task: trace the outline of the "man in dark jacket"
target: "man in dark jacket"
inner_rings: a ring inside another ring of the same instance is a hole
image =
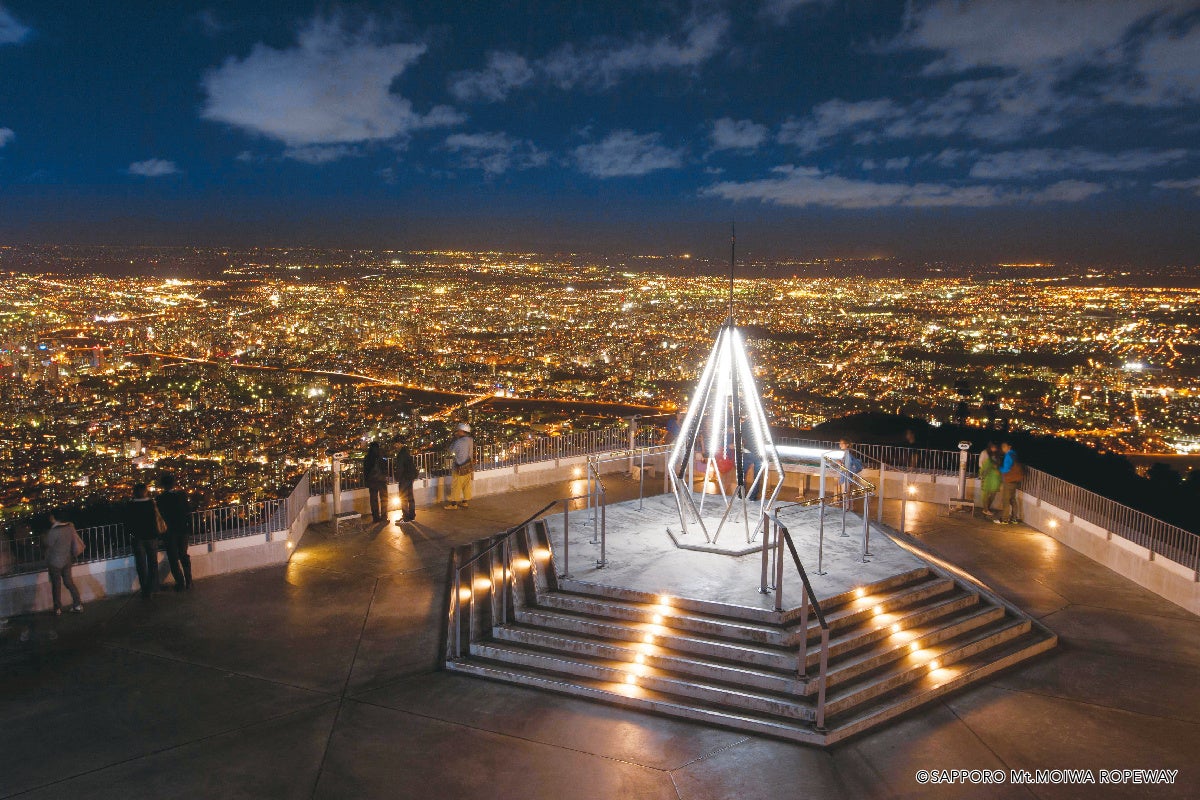
[[[178,592],[192,587],[191,561],[187,551],[190,532],[190,516],[187,498],[184,492],[176,489],[176,479],[172,473],[164,472],[158,478],[158,485],[162,491],[156,500],[160,513],[167,524],[167,532],[163,538],[169,566],[174,580],[174,589]]]
[[[140,483],[134,485],[132,498],[125,506],[125,528],[132,541],[133,552],[142,598],[149,598],[155,590],[157,581],[157,558],[158,546],[157,511],[154,501],[150,498],[146,484]]]
[[[407,445],[401,444],[396,454],[395,470],[402,513],[401,521],[409,522],[415,520],[415,503],[413,487],[417,474],[415,461]]]

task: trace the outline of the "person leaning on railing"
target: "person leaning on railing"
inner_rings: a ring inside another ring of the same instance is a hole
[[[160,516],[154,501],[150,498],[146,484],[138,483],[133,488],[133,496],[125,508],[125,528],[132,541],[135,564],[139,580],[141,596],[145,599],[150,598],[155,590],[157,581],[158,524],[156,519]]]
[[[174,581],[174,590],[179,592],[192,587],[191,561],[188,552],[188,541],[190,534],[190,515],[186,493],[176,489],[176,479],[172,473],[166,472],[158,476],[158,484],[162,491],[157,500],[159,510],[167,525],[167,532],[163,538],[169,565]]]
[[[71,575],[71,568],[74,558],[83,552],[83,543],[73,523],[67,520],[61,511],[49,513],[50,527],[45,536],[45,557],[51,589],[54,616],[62,615],[61,588],[65,584],[72,598],[71,613],[83,613],[80,594]]]

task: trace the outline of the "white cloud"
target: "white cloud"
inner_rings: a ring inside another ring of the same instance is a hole
[[[415,130],[458,123],[463,117],[447,107],[436,107],[424,114],[415,111],[410,101],[392,92],[393,82],[425,52],[426,46],[418,43],[383,43],[375,41],[369,26],[355,33],[345,29],[339,19],[316,18],[299,33],[296,46],[280,50],[258,43],[245,58],[231,57],[204,76],[203,86],[207,95],[202,116],[284,143],[291,153],[311,154],[306,148],[316,145],[344,145],[377,141],[401,141]]]
[[[597,88],[609,87],[632,75],[643,72],[695,69],[718,53],[729,28],[729,18],[723,14],[704,17],[693,15],[682,24],[682,36],[637,37],[627,40],[598,40],[581,47],[568,43],[533,63],[513,52],[490,52],[484,69],[458,73],[451,79],[450,90],[461,101],[473,100],[495,102],[505,99],[512,90],[540,81],[566,89],[582,86]]]
[[[1191,191],[1200,197],[1200,177],[1182,180],[1166,180],[1155,183],[1154,186],[1158,188]]]
[[[834,99],[815,106],[810,117],[803,119],[790,119],[784,122],[777,137],[781,143],[796,145],[805,154],[819,149],[835,138],[851,132],[875,129],[885,122],[902,116],[906,112],[891,100],[885,98],[854,102]]]
[[[911,157],[898,157],[886,159],[882,165],[884,170],[902,170],[907,168],[911,163]]]
[[[135,176],[151,178],[167,176],[179,173],[179,168],[173,161],[155,158],[142,161],[131,163],[127,169],[128,173]]]
[[[726,117],[711,122],[710,137],[712,151],[725,150],[735,150],[750,151],[758,148],[767,138],[767,128],[750,120],[736,120]]]
[[[983,156],[971,167],[970,176],[979,179],[1018,179],[1059,172],[1137,172],[1161,167],[1184,160],[1190,155],[1185,149],[1159,150],[1133,150],[1110,154],[1079,148],[1068,149],[1032,149],[994,153]]]
[[[458,73],[452,81],[450,88],[455,97],[461,101],[483,101],[494,102],[502,100],[514,89],[530,83],[535,78],[535,71],[524,57],[510,52],[491,52],[488,57],[486,66],[483,70]]]
[[[787,23],[793,12],[807,5],[825,4],[828,0],[763,0],[762,11],[764,16],[779,24]]]
[[[360,149],[354,146],[341,144],[333,145],[316,145],[286,148],[283,155],[288,158],[312,165],[322,165],[348,157],[363,155]]]
[[[584,172],[595,177],[605,178],[643,175],[653,171],[681,167],[683,160],[683,149],[673,149],[663,146],[657,133],[637,134],[628,130],[619,130],[611,133],[601,141],[582,145],[575,148],[574,157],[579,168]]]
[[[20,43],[31,33],[31,29],[17,20],[4,6],[0,4],[0,45]]]
[[[4,127],[0,129],[0,148],[4,147],[15,139],[15,133],[11,128]]]
[[[1175,105],[1200,101],[1200,24],[1196,24],[1187,32],[1177,35],[1165,31],[1147,41],[1142,49],[1137,62],[1138,77],[1133,86],[1119,97],[1127,102],[1146,105]]]
[[[1079,65],[1089,62],[1108,62],[1119,56],[1117,48],[1136,23],[1179,7],[1179,0],[980,0],[974,3],[955,0],[935,0],[915,4],[908,15],[906,29],[894,44],[901,47],[931,50],[941,55],[925,69],[930,74],[959,72],[978,67],[994,67],[1027,70],[1056,65]]]
[[[541,68],[553,82],[562,88],[570,88],[577,85],[610,86],[626,76],[640,72],[698,67],[717,54],[729,27],[729,20],[723,13],[708,17],[691,16],[683,25],[684,36],[681,41],[667,35],[652,39],[641,38],[633,41],[611,45],[598,44],[579,51],[569,44],[550,54],[541,64]]]
[[[879,182],[847,178],[823,172],[816,168],[788,166],[774,168],[775,177],[743,182],[728,181],[715,184],[704,190],[703,194],[735,201],[754,200],[770,204],[800,207],[816,206],[842,209],[958,207],[984,208],[1006,205],[1081,201],[1104,191],[1102,185],[1080,181],[1062,181],[1040,189],[1013,189],[985,184],[961,185],[918,183]]]
[[[547,164],[550,157],[527,140],[514,139],[501,132],[470,134],[455,134],[448,137],[445,142],[446,149],[459,155],[459,165],[469,169],[482,169],[486,175],[499,175],[513,168],[523,169],[541,166]]]

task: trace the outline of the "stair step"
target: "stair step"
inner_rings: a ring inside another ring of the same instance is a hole
[[[936,661],[940,667],[948,667],[957,662],[1024,634],[1030,629],[1030,620],[1006,618],[1001,623],[974,630],[928,648],[923,648],[881,668],[875,672],[867,674],[827,699],[826,716],[833,716],[926,676],[929,672],[931,663]]]
[[[794,626],[786,627],[709,614],[702,614],[664,605],[612,600],[605,597],[562,592],[549,592],[538,598],[539,606],[590,617],[657,625],[674,632],[682,631],[735,641],[786,648],[798,646],[804,634]],[[874,617],[876,608],[886,613],[910,607],[952,591],[956,585],[949,579],[929,576],[922,580],[889,589],[883,594],[868,594],[862,598],[856,598],[825,615],[832,631],[858,625]],[[819,625],[814,615],[809,616],[808,638],[819,636]]]
[[[735,618],[768,624],[786,623],[799,616],[799,607],[780,612],[751,606],[735,606],[725,603],[692,598],[671,597],[671,604],[675,609],[703,615]],[[565,593],[636,604],[656,605],[664,595],[625,587],[608,586],[569,578],[559,579],[559,589]],[[868,594],[881,594],[899,587],[927,579],[930,574],[928,567],[919,567],[908,572],[891,576],[862,587]],[[821,600],[822,608],[832,610],[856,599],[855,590],[850,590]]]
[[[978,594],[960,590],[926,604],[891,615],[883,624],[873,619],[856,627],[843,630],[830,639],[830,658],[835,659],[892,635],[891,625],[896,624],[904,631],[979,605],[980,599]],[[809,642],[807,658],[810,667],[819,660],[819,640]]]
[[[947,619],[941,619],[929,624],[901,631],[865,650],[856,652],[850,657],[830,664],[827,686],[840,685],[891,662],[896,661],[908,655],[914,644],[920,649],[927,649],[936,645],[998,621],[1005,617],[1005,609],[998,606],[985,606],[981,608],[972,608]]]
[[[992,675],[1053,648],[1057,643],[1057,636],[1033,627],[1022,635],[994,647],[960,660],[949,669],[931,671],[895,691],[881,695],[838,716],[826,715],[830,744],[871,728],[945,694],[978,682]]]
[[[446,663],[447,669],[493,680],[600,701],[612,704],[695,721],[817,745],[825,744],[825,736],[814,731],[810,724],[775,719],[763,716],[683,702],[672,696],[641,687],[580,678],[565,679],[535,670],[523,669],[506,664],[496,664],[474,658]]]
[[[713,659],[706,659],[661,646],[576,635],[568,635],[522,626],[511,626],[495,629],[494,637],[502,641],[536,647],[543,650],[572,654],[576,653],[612,661],[630,664],[641,663],[653,668],[710,681],[780,693],[796,693],[802,686],[794,669],[783,671],[753,668],[742,664]]]
[[[472,644],[472,655],[492,661],[540,670],[546,673],[636,686],[685,700],[795,720],[812,720],[814,713],[813,705],[797,695],[777,695],[726,684],[701,682],[687,676],[648,666],[596,658],[576,653],[549,652],[502,642],[492,641]]]
[[[636,642],[656,644],[674,651],[742,663],[752,667],[783,671],[796,670],[798,652],[796,648],[781,648],[736,642],[666,629],[662,626],[604,618],[599,619],[577,614],[538,608],[516,609],[515,618],[521,624],[568,634],[578,634],[620,642]]]

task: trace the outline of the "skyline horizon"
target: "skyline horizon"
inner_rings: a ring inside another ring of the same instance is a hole
[[[1193,119],[1200,108],[1200,4],[1197,0],[900,2],[798,0],[619,2],[596,8],[542,2],[518,10],[472,4],[317,3],[312,0],[275,0],[252,14],[233,2],[94,4],[71,0],[51,9],[30,0],[0,0],[0,241],[22,244],[48,243],[500,250],[719,253],[731,218],[762,257],[1193,263],[1200,253],[1200,156]]]

